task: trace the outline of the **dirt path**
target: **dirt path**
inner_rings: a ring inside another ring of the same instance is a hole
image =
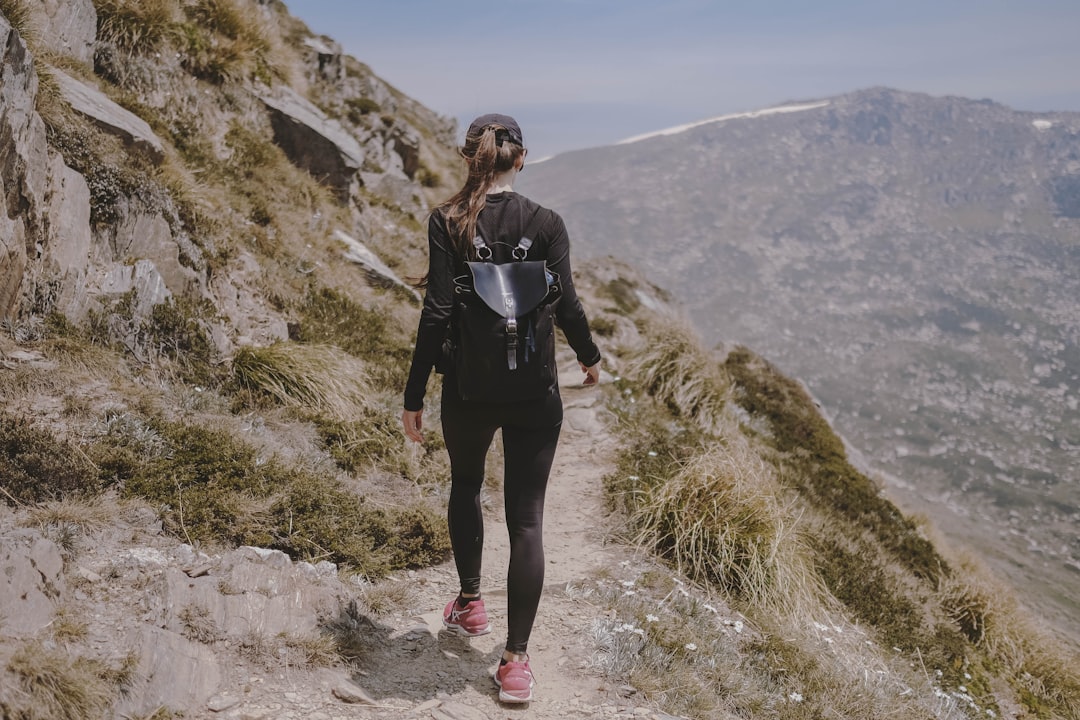
[[[506,592],[504,575],[510,552],[498,492],[485,499],[485,566],[483,591],[494,631],[489,635],[468,640],[441,632],[441,607],[458,590],[452,563],[416,574],[431,610],[413,618],[383,618],[394,625],[376,663],[379,669],[356,678],[380,707],[358,707],[346,717],[383,718],[433,718],[437,720],[488,720],[523,717],[544,720],[611,717],[664,718],[670,717],[621,698],[616,687],[590,671],[592,622],[603,614],[603,609],[565,592],[566,584],[592,577],[599,568],[613,568],[630,558],[625,548],[604,544],[602,478],[609,469],[613,445],[604,430],[597,391],[565,390],[566,419],[546,502],[545,521],[546,578],[544,594],[530,644],[531,665],[537,678],[534,701],[524,706],[501,705],[490,676],[505,641]]]

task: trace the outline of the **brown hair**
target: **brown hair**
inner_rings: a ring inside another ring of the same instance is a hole
[[[477,219],[486,202],[485,194],[497,176],[512,169],[525,152],[523,147],[510,140],[506,128],[496,123],[483,127],[479,133],[466,136],[465,145],[458,151],[467,162],[468,175],[464,185],[458,192],[437,208],[442,211],[451,240],[460,257],[467,259],[475,259],[475,250],[471,244],[476,232]]]

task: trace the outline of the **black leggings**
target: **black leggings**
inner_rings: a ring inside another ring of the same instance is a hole
[[[542,533],[545,492],[561,428],[563,414],[561,398],[557,390],[539,400],[517,403],[483,403],[464,401],[456,394],[452,377],[444,380],[441,418],[443,433],[451,463],[452,485],[448,511],[449,532],[463,594],[474,594],[480,591],[483,540],[484,531],[480,495],[484,479],[485,459],[496,430],[502,428],[504,455],[504,494],[505,512],[510,541],[510,560],[507,582],[508,604],[508,630],[506,650],[516,653],[525,653],[542,592],[545,566]]]

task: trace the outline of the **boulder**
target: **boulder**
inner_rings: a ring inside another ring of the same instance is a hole
[[[330,118],[317,107],[290,88],[282,86],[272,89],[264,88],[257,96],[269,110],[275,140],[294,164],[308,172],[324,184],[335,189],[343,202],[348,199],[357,172],[363,163],[364,153],[357,140],[336,121]]]
[[[32,59],[23,41],[4,18],[0,15],[0,140],[0,238],[0,319],[12,317],[19,297],[26,266],[28,248],[33,249],[42,239],[42,214],[44,209],[47,167],[47,143],[44,123],[35,110],[38,82]]]
[[[97,14],[92,0],[41,0],[41,2],[31,2],[26,5],[31,8],[41,42],[44,46],[54,53],[72,58],[86,65],[92,66],[94,61],[94,47],[97,25]]]
[[[335,238],[344,245],[344,254],[345,259],[363,266],[367,272],[369,280],[378,285],[386,287],[396,286],[404,289],[417,299],[421,299],[419,294],[415,289],[404,282],[377,256],[361,242],[338,229],[335,233]]]
[[[76,111],[90,119],[105,131],[121,138],[126,144],[143,152],[156,163],[160,163],[164,158],[164,148],[162,142],[144,120],[112,101],[100,91],[74,78],[58,69],[53,68],[52,72],[64,97]]]
[[[140,659],[134,679],[116,706],[117,717],[149,717],[163,708],[177,710],[204,706],[217,691],[221,683],[222,673],[216,654],[207,646],[189,640],[177,633],[154,627],[144,627],[138,638],[137,654]]]
[[[22,530],[9,533],[0,538],[0,637],[29,638],[53,622],[56,604],[64,591],[63,561],[59,547],[33,530]]]

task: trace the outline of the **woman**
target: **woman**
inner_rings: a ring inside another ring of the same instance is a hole
[[[507,643],[494,678],[502,702],[523,703],[532,699],[533,678],[526,649],[542,592],[544,573],[542,530],[544,496],[564,414],[556,379],[543,397],[527,399],[505,398],[503,402],[464,401],[457,391],[453,367],[446,367],[442,393],[441,422],[451,464],[452,484],[448,510],[449,529],[461,591],[444,609],[444,626],[467,637],[486,634],[491,630],[480,592],[483,523],[480,498],[486,455],[497,429],[502,429],[504,452],[504,503],[511,548],[507,582],[508,602]],[[537,228],[527,259],[546,261],[549,269],[561,278],[561,298],[554,313],[583,370],[586,386],[598,382],[601,354],[592,339],[587,320],[573,286],[568,238],[562,218],[513,191],[514,179],[523,166],[526,153],[519,125],[507,115],[489,114],[477,118],[468,129],[461,153],[468,165],[468,176],[462,189],[433,212],[429,220],[429,268],[426,291],[404,403],[403,422],[406,437],[421,443],[423,402],[430,371],[442,357],[444,342],[455,338],[452,318],[454,307],[453,278],[467,274],[465,262],[478,259],[472,240],[479,235],[491,249],[495,263],[512,262],[511,252],[528,228]]]

